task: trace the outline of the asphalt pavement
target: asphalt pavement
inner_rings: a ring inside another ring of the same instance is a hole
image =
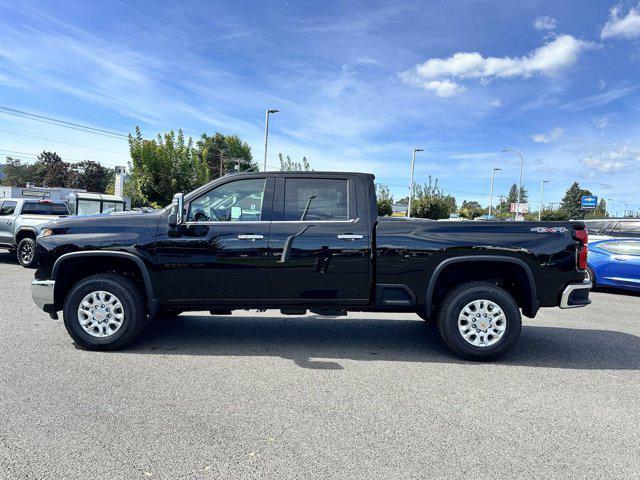
[[[34,305],[29,294],[33,271],[21,268],[8,252],[0,250],[0,479],[136,479],[249,479],[530,478],[640,478],[640,415],[640,296],[609,292],[592,292],[593,305],[575,310],[544,309],[535,320],[525,319],[522,335],[514,350],[500,361],[487,364],[465,362],[449,354],[435,331],[413,314],[360,313],[341,318],[281,316],[277,311],[241,312],[219,317],[186,313],[173,320],[153,322],[137,344],[123,351],[106,353],[77,350],[60,322],[52,320]]]

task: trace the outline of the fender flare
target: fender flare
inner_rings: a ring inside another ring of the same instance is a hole
[[[530,308],[523,308],[527,316],[532,317],[537,313],[539,306],[536,283],[533,274],[529,265],[521,259],[508,256],[494,255],[468,255],[466,256],[454,257],[443,260],[437,265],[432,274],[428,284],[425,299],[425,308],[426,312],[431,312],[433,295],[438,278],[444,269],[451,264],[466,262],[497,262],[510,263],[519,266],[524,271],[529,283],[530,295]]]
[[[18,241],[17,240],[21,232],[26,232],[33,233],[36,238],[38,233],[36,228],[31,226],[20,226],[16,231],[14,235],[14,242],[17,246]]]
[[[155,296],[152,281],[148,269],[142,258],[137,255],[127,252],[97,250],[88,250],[84,251],[72,252],[60,256],[54,263],[51,274],[51,280],[56,280],[60,268],[63,263],[71,259],[78,257],[118,257],[133,261],[139,269],[142,276],[145,287],[147,299],[150,309],[154,309],[157,305],[157,301]]]

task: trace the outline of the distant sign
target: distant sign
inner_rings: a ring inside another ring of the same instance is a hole
[[[581,209],[586,210],[593,210],[597,208],[598,201],[598,197],[596,196],[582,196],[581,199]]]
[[[522,203],[519,206],[519,213],[522,214],[527,213],[529,212],[529,208],[528,204]],[[510,206],[510,213],[514,213],[518,210],[517,205],[519,204],[515,203],[511,203]]]
[[[49,191],[37,190],[22,190],[22,196],[25,197],[50,197],[50,193]]]

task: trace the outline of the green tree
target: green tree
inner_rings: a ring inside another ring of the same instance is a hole
[[[514,183],[511,187],[508,194],[506,198],[506,203],[509,204],[513,203],[517,203],[518,195],[518,186]]]
[[[542,210],[541,217],[541,221],[565,221],[570,219],[569,214],[565,211],[561,209],[554,209],[546,208]]]
[[[280,171],[313,171],[306,157],[302,157],[302,162],[298,162],[292,161],[288,154],[285,159],[282,153],[279,153],[280,167]]]
[[[134,189],[139,195],[143,202],[157,207],[169,204],[174,193],[178,191],[188,192],[205,183],[209,178],[209,171],[204,157],[200,156],[194,148],[191,137],[186,143],[183,134],[179,129],[177,136],[174,131],[157,136],[157,140],[149,140],[142,138],[141,130],[136,126],[136,134],[129,136],[130,153],[132,161],[130,170]]]
[[[438,185],[438,179],[433,180],[429,175],[428,182],[422,186],[414,184],[414,198],[411,203],[411,217],[437,219],[449,218],[450,214],[456,210],[456,202],[454,197],[445,193]]]
[[[89,160],[85,160],[77,163],[71,164],[69,168],[69,178],[66,186],[70,188],[84,189],[90,192],[105,193],[114,180],[115,173],[113,169],[106,168],[97,162]]]
[[[215,132],[211,137],[204,132],[196,143],[196,150],[199,157],[206,165],[209,171],[210,178],[217,178],[232,170],[236,170],[239,165],[239,171],[258,170],[258,165],[253,160],[250,146],[236,135],[225,135],[219,132]]]
[[[601,199],[599,202],[597,207],[593,210],[587,212],[586,217],[587,218],[599,219],[602,218],[608,218],[607,205],[605,199]]]
[[[2,180],[1,184],[8,186],[18,186],[22,187],[26,186],[26,183],[31,181],[30,176],[29,165],[22,164],[20,160],[12,157],[6,157],[6,161],[3,167],[4,178]]]
[[[476,201],[463,201],[461,206],[459,212],[462,217],[467,219],[472,220],[483,215],[485,209],[483,209],[481,205]]]
[[[560,205],[560,209],[566,213],[569,219],[584,219],[586,212],[581,209],[581,197],[591,195],[591,192],[580,187],[578,182],[574,182],[569,189],[567,189]]]
[[[393,199],[390,193],[388,186],[381,184],[376,184],[377,211],[379,216],[390,216],[393,212]]]

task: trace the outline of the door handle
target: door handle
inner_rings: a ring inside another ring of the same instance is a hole
[[[241,235],[237,235],[237,238],[241,240],[248,240],[253,241],[264,238],[263,235],[247,234],[239,234]]]
[[[626,261],[628,260],[624,257],[616,256],[613,256],[614,260],[622,262]]]
[[[363,235],[355,234],[340,234],[342,235],[337,235],[337,238],[340,239],[345,240],[349,240],[362,239],[363,237]]]

